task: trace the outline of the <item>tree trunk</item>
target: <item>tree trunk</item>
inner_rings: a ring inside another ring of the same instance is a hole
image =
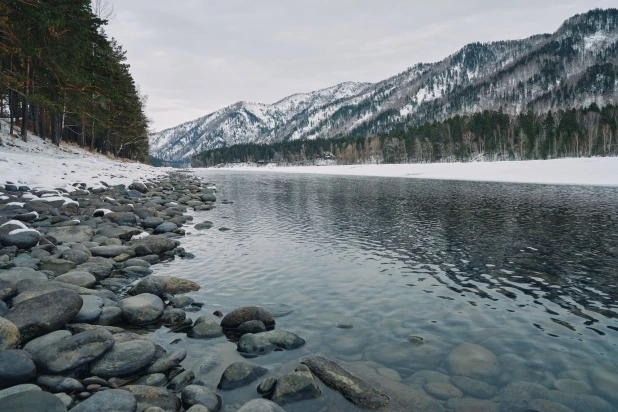
[[[45,140],[47,130],[46,129],[45,120],[46,112],[45,114],[45,109],[44,107],[40,107],[39,112],[40,110],[39,117],[39,135],[41,139]]]
[[[59,147],[60,144],[60,124],[59,119],[57,114],[52,114],[51,119],[51,137],[52,143]]]
[[[30,71],[29,66],[29,62],[26,58],[25,68],[26,78],[23,88],[22,107],[22,118],[21,139],[25,142],[27,142],[28,133],[29,111],[28,99],[29,85],[29,73]]]
[[[85,145],[85,138],[86,128],[85,123],[86,119],[85,115],[82,115],[81,122],[81,127],[79,139],[79,145],[80,147],[84,147]]]

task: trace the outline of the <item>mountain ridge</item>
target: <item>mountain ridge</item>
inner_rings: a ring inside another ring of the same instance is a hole
[[[258,103],[239,102],[190,122],[151,135],[151,154],[164,160],[188,161],[193,154],[206,150],[241,143],[272,143],[277,141],[385,134],[397,129],[454,116],[486,110],[503,110],[508,114],[515,115],[527,109],[537,112],[584,105],[594,102],[601,105],[618,101],[616,78],[618,71],[618,9],[595,10],[568,18],[554,33],[533,35],[524,39],[468,44],[437,63],[418,63],[404,71],[377,83],[346,82],[313,92],[293,94],[270,105]]]

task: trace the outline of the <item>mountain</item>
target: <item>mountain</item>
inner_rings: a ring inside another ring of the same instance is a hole
[[[505,113],[515,115],[530,109],[536,112],[576,107],[596,103],[600,106],[618,102],[618,9],[596,10],[567,19],[555,33],[536,35],[526,39],[485,43],[472,43],[437,63],[420,63],[399,74],[375,84],[350,82],[316,92],[293,95],[271,105],[240,102],[199,119],[151,135],[151,154],[162,159],[188,162],[191,155],[206,150],[242,143],[269,143],[288,140],[377,135],[391,132],[396,129],[464,114],[502,109]]]

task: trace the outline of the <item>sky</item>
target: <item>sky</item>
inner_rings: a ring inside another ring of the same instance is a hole
[[[614,0],[345,0],[107,0],[114,6],[114,16],[105,30],[126,48],[131,71],[142,92],[148,96],[147,114],[151,118],[153,131],[159,131],[197,118],[239,101],[273,103],[291,94],[321,89],[347,81],[378,82],[394,75],[417,63],[439,61],[471,42],[484,42],[524,38],[536,34],[554,32],[565,19],[594,8],[617,7]]]

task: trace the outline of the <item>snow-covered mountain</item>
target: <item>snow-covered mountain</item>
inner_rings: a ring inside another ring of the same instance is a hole
[[[519,40],[469,44],[440,62],[416,65],[401,73],[375,84],[349,82],[315,92],[293,95],[271,105],[240,102],[199,119],[151,135],[151,154],[162,159],[188,162],[191,155],[205,150],[241,143],[255,142],[260,143],[297,139],[334,138],[349,135],[371,135],[388,133],[398,128],[457,115],[492,109],[514,114],[530,109],[538,112],[562,108],[578,107],[595,102],[600,105],[618,102],[618,9],[601,10],[597,9],[568,19],[554,34],[542,34]]]

